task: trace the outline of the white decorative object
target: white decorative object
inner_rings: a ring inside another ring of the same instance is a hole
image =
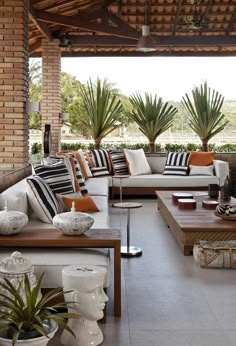
[[[108,298],[104,292],[103,287],[106,274],[106,269],[98,266],[88,265],[73,265],[63,268],[62,275],[63,288],[65,291],[72,290],[70,294],[65,294],[65,301],[70,302],[68,312],[78,312],[81,316],[80,320],[70,319],[69,318],[68,325],[74,332],[76,336],[76,339],[66,331],[62,333],[61,343],[66,346],[93,346],[100,345],[103,341],[103,334],[96,321],[103,317],[103,310],[108,299]]]
[[[15,234],[21,231],[23,227],[27,224],[28,220],[28,216],[25,214],[21,212],[17,211],[12,211],[8,210],[7,202],[6,200],[4,210],[0,212],[0,234],[5,235]]]
[[[14,252],[8,257],[6,257],[0,260],[0,280],[3,281],[5,277],[6,278],[15,286],[13,287],[18,287],[20,282],[24,280],[25,274],[27,274],[32,288],[33,287],[34,287],[36,282],[36,278],[34,274],[34,269],[31,262],[29,258],[24,256],[19,252]],[[22,286],[22,291],[24,291],[23,287]]]
[[[88,230],[90,229],[94,222],[94,218],[90,215],[86,213],[78,212],[76,212],[75,206],[75,202],[72,202],[72,205],[71,212],[69,212],[58,214],[53,218],[53,223],[56,228],[63,231],[64,234],[69,235],[78,235],[82,234]]]
[[[127,161],[128,163],[129,171],[131,175],[138,175],[151,174],[151,170],[147,160],[144,152],[143,149],[139,149],[135,150],[124,149],[124,153]]]
[[[190,165],[190,169],[189,173],[190,177],[192,175],[207,175],[212,176],[214,175],[213,170],[214,165],[213,167],[213,165],[207,166],[198,166]]]

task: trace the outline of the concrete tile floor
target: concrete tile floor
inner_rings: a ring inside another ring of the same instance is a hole
[[[131,244],[143,247],[143,253],[141,257],[126,259],[122,259],[122,319],[116,318],[112,315],[112,287],[109,293],[110,301],[108,305],[106,323],[100,324],[104,334],[103,346],[221,346],[236,345],[236,272],[232,270],[201,269],[195,264],[192,256],[184,257],[177,242],[157,210],[156,200],[134,200],[143,203],[143,208],[131,210]],[[110,209],[112,227],[122,229],[123,244],[126,244],[126,212],[114,208]],[[59,334],[50,341],[49,346],[60,346]]]

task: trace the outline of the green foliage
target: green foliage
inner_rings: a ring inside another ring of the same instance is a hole
[[[42,147],[41,143],[38,143],[36,142],[32,144],[31,149],[31,154],[36,154],[41,152],[42,148]]]
[[[57,308],[66,307],[68,303],[61,303],[53,305],[52,300],[65,296],[61,288],[56,288],[49,291],[43,296],[41,296],[41,289],[44,273],[42,273],[37,281],[35,286],[32,288],[27,274],[25,274],[24,280],[22,280],[17,288],[5,277],[4,281],[0,281],[0,331],[6,331],[6,336],[10,334],[11,336],[13,346],[15,345],[18,339],[22,336],[26,339],[28,333],[36,332],[36,336],[47,336],[48,332],[45,328],[45,323],[54,322],[63,329],[65,329],[74,336],[75,335],[72,329],[67,324],[67,318],[80,318],[79,314],[69,313],[63,313],[57,312]]]
[[[179,144],[174,144],[168,143],[162,147],[159,143],[155,145],[155,152],[184,151],[188,150],[191,151],[201,151],[202,149],[201,145],[197,144],[189,143],[187,145]],[[145,152],[148,152],[149,147],[147,143],[138,143],[134,144],[126,143],[119,143],[113,144],[109,143],[101,144],[101,148],[106,149],[114,149],[121,150],[125,148],[130,149],[138,149],[143,148]],[[62,151],[69,150],[87,149],[88,150],[94,149],[94,144],[90,143],[91,144],[84,144],[77,142],[79,143],[62,143],[61,146]],[[218,146],[215,144],[209,144],[209,151],[220,152],[236,152],[236,144],[226,144]],[[32,154],[41,153],[41,144],[37,143],[34,143],[31,148]]]
[[[224,120],[225,116],[221,111],[223,105],[224,99],[222,95],[215,91],[216,90],[211,91],[211,88],[207,86],[207,82],[206,82],[198,87],[195,87],[192,91],[192,101],[186,92],[185,96],[182,99],[182,103],[188,114],[189,120],[189,125],[194,132],[199,136],[202,141],[204,151],[208,151],[208,141],[218,133],[222,131],[228,122]]]
[[[177,109],[172,106],[167,103],[169,102],[164,103],[161,98],[157,98],[157,95],[152,96],[151,94],[145,93],[144,100],[139,93],[137,93],[130,96],[130,101],[133,107],[133,108],[130,114],[130,118],[137,123],[141,132],[148,138],[150,151],[153,152],[154,150],[154,144],[157,137],[171,127],[173,120],[174,115],[177,113]]]
[[[122,125],[120,123],[122,112],[122,105],[120,100],[118,99],[116,91],[110,86],[106,79],[102,81],[98,78],[95,85],[92,83],[91,79],[88,81],[86,86],[81,86],[80,90],[84,108],[86,113],[84,118],[78,118],[78,126],[81,126],[81,128],[85,128],[90,136],[94,139],[96,148],[99,148],[101,140],[105,137],[111,132],[115,129]]]

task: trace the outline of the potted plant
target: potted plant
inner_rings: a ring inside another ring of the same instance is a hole
[[[45,346],[53,336],[57,330],[58,326],[68,331],[75,337],[73,330],[67,326],[67,318],[79,318],[79,315],[75,313],[70,313],[58,312],[58,308],[65,308],[68,303],[63,303],[53,304],[52,300],[59,298],[68,292],[63,292],[60,288],[56,288],[49,291],[43,296],[41,294],[41,289],[44,273],[42,273],[36,283],[32,288],[27,275],[24,278],[16,288],[11,281],[4,277],[4,281],[0,281],[0,346],[10,346],[19,345],[24,346],[28,345],[41,346]]]

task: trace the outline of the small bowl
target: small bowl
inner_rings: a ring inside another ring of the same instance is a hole
[[[69,235],[80,235],[84,233],[90,229],[94,222],[94,218],[90,215],[86,213],[72,211],[70,212],[69,212],[58,214],[53,218],[53,223],[56,228],[63,231],[64,234]]]

